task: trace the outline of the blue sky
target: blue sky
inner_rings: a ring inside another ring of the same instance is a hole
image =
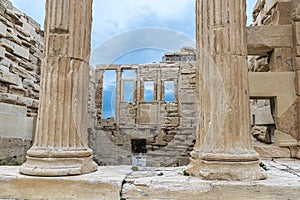
[[[144,63],[159,62],[164,52],[169,51],[177,51],[183,46],[193,46],[195,41],[195,0],[93,0],[93,19],[92,42],[92,56],[91,64],[114,63]],[[16,7],[43,25],[45,6],[45,0],[11,0]],[[105,79],[106,86],[104,91],[103,114],[106,117],[113,115],[115,100],[114,91],[115,87],[114,80],[115,74],[112,72],[107,72]],[[257,0],[247,0],[247,8],[248,24],[251,24],[251,12]],[[172,98],[172,91],[168,97]]]
[[[118,35],[131,30],[144,28],[147,27],[152,27],[167,29],[184,35],[194,41],[195,35],[195,0],[108,0],[93,0],[93,20],[92,43],[92,50],[96,49],[108,40]],[[148,48],[136,50],[136,48],[122,54],[117,57],[111,62],[118,63],[146,63],[160,60],[165,49],[158,49],[154,47],[152,50]],[[44,20],[45,0],[11,0],[18,9],[30,16],[42,25]],[[247,0],[247,7],[248,25],[251,21],[251,11],[257,0]],[[165,38],[158,35],[153,35],[153,40],[164,40]],[[134,43],[137,39],[133,37],[126,43]],[[180,50],[178,49],[166,49],[169,50]]]

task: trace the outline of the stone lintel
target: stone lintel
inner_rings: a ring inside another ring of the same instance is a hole
[[[292,26],[293,25],[278,25],[276,26],[253,26],[247,27],[247,41],[248,55],[266,55],[275,48],[291,48],[293,47]]]

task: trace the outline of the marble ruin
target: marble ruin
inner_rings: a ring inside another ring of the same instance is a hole
[[[92,14],[92,0],[84,1],[55,1],[49,0],[46,4],[45,35],[45,48],[41,78],[42,76],[40,97],[39,112],[37,123],[37,127],[33,145],[27,153],[27,160],[20,168],[21,173],[30,175],[51,176],[78,175],[85,173],[89,173],[97,170],[97,165],[93,161],[93,151],[88,147],[87,134],[87,117],[89,70],[89,62]]]
[[[44,33],[39,24],[32,19],[15,8],[9,1],[1,0],[0,3],[0,128],[0,165],[15,165],[22,164],[25,160],[27,150],[31,147],[33,138],[39,101],[41,67],[44,43],[43,38]]]
[[[300,110],[299,103],[298,59],[297,47],[299,34],[296,32],[297,26],[297,9],[299,6],[299,1],[258,1],[253,12],[253,25],[247,28],[248,49],[248,53],[250,60],[249,72],[250,96],[253,102],[251,120],[253,125],[257,125],[252,132],[258,135],[257,129],[267,128],[265,132],[266,136],[263,141],[255,142],[254,147],[257,152],[263,157],[290,157],[299,158],[299,149],[300,131],[299,114]],[[269,143],[267,145],[262,143]]]
[[[185,173],[193,176],[211,180],[259,180],[268,177],[260,165],[260,158],[300,158],[300,2],[296,0],[258,0],[253,11],[253,24],[246,28],[246,0],[196,0],[196,28],[197,44],[196,49],[185,47],[180,52],[166,53],[160,63],[128,65],[119,65],[99,63],[94,70],[89,66],[92,16],[92,0],[81,1],[69,0],[47,0],[46,8],[45,31],[33,20],[18,10],[7,0],[0,0],[0,165],[22,165],[19,172],[26,175],[43,176],[61,176],[86,174],[96,171],[99,165],[126,165],[162,167],[186,166]],[[115,117],[103,118],[102,106],[103,100],[104,75],[106,71],[114,71],[116,76]],[[167,84],[171,84],[173,98],[169,101],[166,96]],[[151,99],[145,98],[145,88],[151,86],[153,91]]]
[[[246,19],[246,2],[241,0],[233,1],[229,4],[227,9],[233,11],[222,15],[223,11],[222,1],[208,0],[196,0],[196,14],[198,19],[196,24],[197,42],[197,68],[196,83],[197,108],[198,112],[197,119],[198,126],[196,144],[192,153],[191,163],[188,167],[187,172],[193,175],[208,179],[242,180],[245,179],[263,179],[267,177],[259,166],[259,155],[254,150],[250,143],[249,128],[250,122],[248,81],[247,80],[248,73],[247,66]]]
[[[145,166],[180,166],[188,164],[189,160],[189,155],[194,145],[196,125],[195,97],[194,93],[195,89],[195,81],[196,71],[194,62],[163,62],[143,65],[98,65],[96,69],[96,101],[97,121],[96,129],[90,138],[91,147],[93,148],[96,159],[102,163],[98,164],[114,165],[131,164]],[[116,71],[116,82],[115,117],[106,119],[102,117],[103,83],[103,75],[108,71]],[[146,87],[152,87],[151,99],[146,97]],[[165,95],[168,92],[170,96]]]

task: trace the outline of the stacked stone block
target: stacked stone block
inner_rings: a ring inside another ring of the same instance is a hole
[[[29,17],[17,10],[9,1],[1,0],[0,3],[1,10],[0,15],[0,73],[0,102],[23,106],[27,108],[27,116],[36,116],[37,114],[40,85],[40,72],[43,50],[43,32],[39,24]]]
[[[145,139],[147,152],[144,156],[146,156],[146,162],[147,166],[175,166],[188,164],[190,153],[194,145],[196,129],[195,90],[195,79],[196,75],[195,62],[177,62],[173,63],[168,63],[133,65],[98,65],[96,69],[96,95],[95,104],[97,113],[98,125],[95,132],[90,133],[90,145],[94,149],[96,161],[100,164],[114,165],[127,164],[132,164],[132,139]],[[116,87],[116,112],[114,118],[102,119],[101,114],[102,105],[103,77],[104,70],[116,70],[117,74]],[[121,71],[124,70],[136,70],[135,93],[134,102],[123,102],[121,97],[124,92],[121,83]],[[154,91],[155,101],[143,101],[144,86],[143,82],[148,80],[154,81]],[[174,80],[174,102],[168,102],[164,100],[164,81]]]
[[[275,146],[284,147],[279,150],[290,151],[290,156],[295,157],[299,157],[293,151],[299,144],[300,137],[299,130],[299,104],[298,75],[299,73],[297,69],[298,63],[298,43],[299,33],[297,24],[299,20],[297,12],[299,1],[283,0],[272,0],[270,1],[259,1],[258,0],[253,12],[253,22],[248,33],[248,46],[249,54],[254,56],[251,60],[250,72],[265,72],[265,78],[267,84],[268,80],[267,76],[286,77],[290,77],[288,81],[295,81],[295,90],[292,90],[288,96],[284,94],[287,90],[279,92],[282,94],[275,94],[278,86],[274,85],[272,89],[265,98],[270,98],[277,106],[273,108],[272,113],[276,127],[275,136]],[[289,82],[281,82],[280,85],[289,85]],[[263,37],[253,34],[255,32],[260,33]],[[278,149],[273,152],[277,155],[278,155]]]
[[[33,138],[33,134],[35,127],[35,119],[38,109],[40,85],[40,75],[43,50],[43,32],[39,24],[29,17],[21,12],[16,8],[7,0],[0,0],[0,128],[0,164],[8,164],[13,165],[20,164],[25,161],[26,151],[30,148]]]
[[[297,112],[295,116],[298,122],[299,122],[300,118],[300,2],[297,0],[292,0],[292,17],[293,23],[292,21],[293,27],[293,35],[294,41],[293,45],[294,45],[293,51],[294,55],[294,59],[295,81],[295,86],[297,97],[297,99],[295,103],[295,107],[297,108]],[[295,157],[300,158],[300,132],[299,123],[298,124],[298,141],[297,146],[295,145],[291,148],[291,152],[293,157]]]

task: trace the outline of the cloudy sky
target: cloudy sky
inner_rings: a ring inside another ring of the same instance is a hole
[[[155,61],[159,61],[164,51],[179,50],[177,46],[186,44],[190,46],[190,42],[185,39],[188,38],[193,42],[195,39],[195,0],[108,0],[93,0],[93,20],[92,43],[92,50],[100,49],[104,51],[103,43],[111,46],[118,44],[118,48],[130,44],[135,44],[137,40],[135,32],[131,34],[127,34],[127,42],[118,43],[113,39],[119,35],[125,34],[133,30],[148,28],[158,28],[170,31],[162,34],[155,31],[151,34],[152,42],[161,42],[169,38],[171,32],[184,35],[186,38],[176,46],[169,46],[165,47],[145,44],[139,47],[135,46],[130,47],[118,52],[109,52],[114,55],[107,56],[108,52],[105,57],[110,57],[114,60],[101,60],[100,61],[119,63],[145,63]],[[43,25],[44,15],[45,0],[11,0],[17,8],[31,17]],[[247,4],[248,24],[251,20],[251,12],[256,0],[247,0]]]
[[[91,64],[114,63],[142,63],[159,62],[164,52],[169,51],[177,51],[183,46],[193,46],[195,41],[195,0],[93,0],[93,20],[92,43],[92,56]],[[18,9],[30,16],[42,25],[44,20],[45,0],[11,0]],[[105,84],[103,110],[103,116],[108,117],[114,115],[115,101],[115,72],[106,72],[105,77]],[[247,5],[248,25],[251,21],[251,11],[257,0],[247,0]],[[172,101],[172,86],[169,86],[171,89],[168,94]]]

